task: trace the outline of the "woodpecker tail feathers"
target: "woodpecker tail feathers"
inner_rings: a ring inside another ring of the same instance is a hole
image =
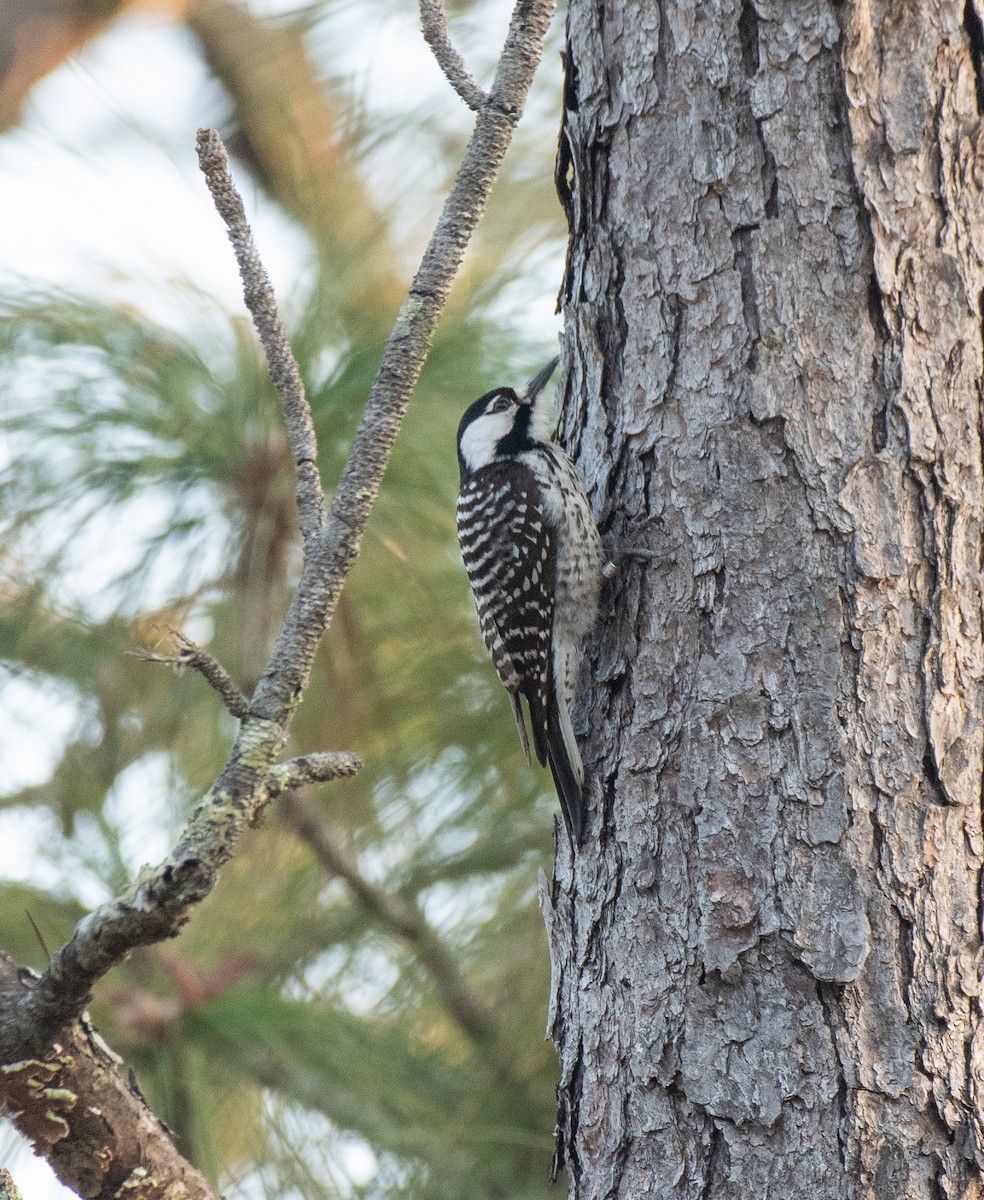
[[[531,756],[529,740],[524,713],[521,705],[520,694],[516,692],[509,692],[510,699],[516,722],[521,744],[527,764],[531,764]]]
[[[547,727],[547,752],[549,764],[569,835],[575,847],[581,845],[586,817],[584,799],[584,770],[572,727],[569,713],[564,699],[558,695],[557,702],[549,707]]]
[[[530,727],[533,745],[533,753],[541,766],[547,766],[548,750],[547,714],[543,698],[534,693],[526,696],[529,709]],[[510,698],[522,747],[528,764],[531,762],[530,743],[526,722],[520,699],[522,693],[510,692]]]

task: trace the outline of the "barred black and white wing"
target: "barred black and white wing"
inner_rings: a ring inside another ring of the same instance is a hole
[[[534,752],[539,762],[550,767],[573,845],[579,845],[586,826],[584,771],[570,716],[578,681],[584,639],[595,619],[601,582],[602,545],[582,483],[568,457],[545,435],[545,386],[557,364],[556,358],[518,391],[504,386],[482,395],[465,410],[458,427],[457,448],[461,482],[457,513],[459,540],[477,606],[482,634],[496,669],[509,694],[523,746],[529,760],[530,746],[520,697],[526,697]]]
[[[553,706],[552,652],[551,641],[555,606],[556,544],[544,512],[544,502],[538,483],[529,469],[514,462],[496,462],[478,471],[464,484],[458,498],[457,519],[460,546],[477,607],[482,635],[496,670],[511,698],[520,736],[528,760],[529,744],[519,696],[527,698],[534,752],[541,765],[547,765],[549,750],[549,715]]]

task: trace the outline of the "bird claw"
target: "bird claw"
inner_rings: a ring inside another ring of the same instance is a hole
[[[640,547],[618,547],[612,550],[612,558],[605,562],[601,570],[602,575],[605,580],[611,580],[618,572],[617,560],[628,558],[651,562],[657,565],[673,565],[676,561],[676,555],[672,553],[659,552]]]

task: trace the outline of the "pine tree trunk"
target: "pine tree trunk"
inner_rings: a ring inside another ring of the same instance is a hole
[[[560,182],[572,228],[566,284],[567,426],[609,541],[667,556],[667,562],[625,559],[606,590],[586,672],[580,720],[595,809],[586,846],[574,861],[562,838],[552,899],[545,906],[557,987],[550,1028],[561,1058],[559,1145],[577,1197],[934,1199],[982,1196],[981,866],[982,862],[981,416],[984,140],[978,58],[984,34],[974,3],[806,0],[571,0]]]

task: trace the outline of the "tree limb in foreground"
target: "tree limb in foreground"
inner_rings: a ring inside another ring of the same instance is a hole
[[[59,1178],[82,1195],[100,1200],[138,1189],[143,1200],[219,1200],[206,1179],[177,1150],[168,1131],[118,1069],[121,1062],[85,1019],[74,1021],[60,1033],[58,1043],[41,1058],[31,1057],[0,1067],[0,1108],[32,1142],[37,1153],[48,1159]],[[0,1002],[5,1008],[30,989],[32,973],[19,970],[11,957],[0,949]]]
[[[258,820],[270,799],[290,784],[354,770],[354,761],[318,756],[279,765],[293,715],[309,677],[318,644],[332,619],[343,583],[356,558],[404,414],[451,287],[523,109],[556,0],[517,0],[492,87],[477,116],[475,128],[441,215],[387,344],[331,508],[324,512],[311,417],[262,267],[228,172],[224,148],[213,130],[199,132],[199,157],[236,249],[247,303],[255,318],[282,402],[298,478],[297,496],[304,540],[304,568],[266,669],[251,699],[224,769],[195,809],[171,855],[155,868],[144,868],[124,893],[93,911],[78,924],[72,940],[53,955],[43,976],[35,982],[21,974],[18,986],[0,990],[0,1063],[57,1058],[82,1014],[93,984],[133,949],[175,936],[195,905],[212,891],[221,867],[232,855],[243,831]],[[64,1183],[89,1195],[72,1154],[55,1155],[45,1140],[34,1144],[61,1171]],[[70,1130],[55,1146],[75,1139],[76,1110],[88,1113],[88,1100],[59,1114]],[[136,1145],[127,1176],[148,1170]],[[75,1060],[94,1069],[81,1042]],[[136,1120],[147,1110],[135,1095],[132,1114]]]

